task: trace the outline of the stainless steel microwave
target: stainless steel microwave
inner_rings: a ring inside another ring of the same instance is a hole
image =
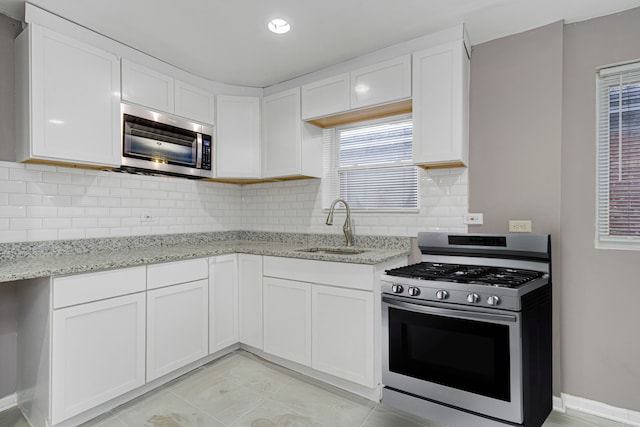
[[[144,108],[127,104],[121,104],[122,118],[122,169],[129,171],[138,171],[196,178],[212,178],[212,142],[213,128],[178,117],[163,113],[154,112]]]

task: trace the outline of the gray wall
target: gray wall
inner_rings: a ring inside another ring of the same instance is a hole
[[[640,282],[640,251],[594,250],[595,222],[595,67],[626,61],[640,59],[640,8],[628,12],[565,26],[564,51],[562,177],[562,259],[563,263],[561,324],[562,330],[562,383],[564,392],[621,407],[640,411]]]
[[[640,410],[640,342],[638,328],[640,324],[640,283],[638,277],[639,251],[594,250],[595,220],[595,69],[599,66],[640,58],[640,9],[569,25],[556,24],[475,46],[471,63],[470,150],[470,212],[484,212],[485,225],[470,227],[471,232],[506,232],[509,219],[533,219],[533,232],[551,233],[554,253],[554,394],[565,393],[636,411]]]
[[[14,141],[15,137],[14,114],[14,81],[13,40],[21,30],[21,23],[11,19],[0,13],[0,160],[14,160]],[[11,283],[0,284],[0,399],[14,393],[16,389],[16,363],[17,335],[15,286]]]
[[[15,159],[14,149],[15,139],[15,127],[14,122],[15,118],[14,97],[14,54],[13,41],[21,30],[21,23],[10,18],[4,15],[0,14],[0,160],[11,161]]]
[[[508,232],[508,219],[531,219],[534,233],[549,233],[552,237],[554,288],[554,394],[558,396],[561,390],[560,373],[560,356],[561,352],[559,328],[560,298],[560,250],[560,185],[562,118],[562,81],[563,23],[559,22],[533,30],[474,46],[471,61],[470,115],[469,211],[484,213],[484,225],[468,227],[470,232]]]

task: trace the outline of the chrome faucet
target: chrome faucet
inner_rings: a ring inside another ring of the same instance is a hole
[[[353,246],[353,237],[351,227],[350,208],[346,201],[342,199],[337,199],[332,202],[328,216],[326,220],[326,225],[333,225],[333,217],[335,206],[339,201],[345,206],[346,210],[346,218],[345,222],[343,226],[343,231],[345,236],[346,242],[346,246]]]

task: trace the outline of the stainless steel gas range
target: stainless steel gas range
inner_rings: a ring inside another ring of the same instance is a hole
[[[509,425],[540,427],[552,409],[551,342],[551,256],[549,235],[515,234],[487,235],[473,234],[418,233],[418,245],[423,255],[420,263],[387,271],[382,277],[383,365],[383,403],[455,427],[492,427]]]

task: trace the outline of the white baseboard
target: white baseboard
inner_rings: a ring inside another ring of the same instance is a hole
[[[632,410],[616,407],[596,401],[561,393],[561,397],[553,396],[553,406],[556,411],[565,412],[567,408],[575,410],[580,412],[623,423],[627,425],[636,426],[640,427],[640,412]]]
[[[557,411],[558,412],[564,413],[566,412],[566,408],[563,401],[561,397],[555,396],[553,396],[553,410]]]
[[[0,412],[4,411],[13,407],[17,406],[17,395],[18,394],[14,393],[12,394],[0,399]]]

